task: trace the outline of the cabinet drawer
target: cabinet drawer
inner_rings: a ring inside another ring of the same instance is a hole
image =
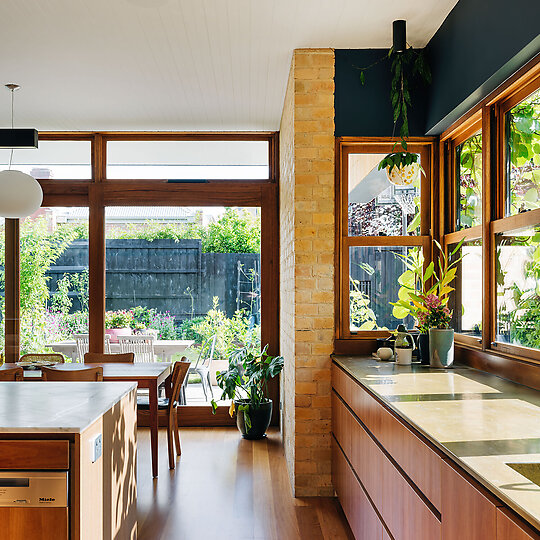
[[[381,515],[388,528],[396,540],[435,540],[440,538],[440,521],[421,497],[396,468],[372,438],[339,398],[334,394],[334,413],[341,427],[346,426],[350,431],[350,437],[341,437],[349,444],[350,451],[344,450],[353,468],[369,496]]]
[[[370,540],[382,538],[382,525],[374,509],[346,460],[344,455],[334,440],[333,442],[333,458],[334,484],[342,507],[356,540]]]
[[[497,507],[496,513],[497,540],[539,540],[540,536],[518,518],[514,518],[508,509]]]
[[[440,481],[441,459],[431,448],[409,429],[405,426],[364,388],[336,365],[333,363],[333,383],[342,391],[336,390],[374,436],[433,505],[440,511],[441,505]]]
[[[442,540],[471,539],[491,539],[498,538],[496,532],[496,501],[478,488],[453,468],[450,464],[443,460],[441,477],[444,494],[442,501]]]
[[[17,469],[21,470],[38,469],[63,469],[65,470],[69,468],[69,442],[66,440],[0,440],[0,469]]]

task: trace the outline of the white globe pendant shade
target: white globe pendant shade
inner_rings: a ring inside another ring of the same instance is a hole
[[[32,176],[16,170],[5,170],[0,172],[0,216],[13,219],[26,217],[34,213],[40,208],[43,198],[43,193],[40,185]]]

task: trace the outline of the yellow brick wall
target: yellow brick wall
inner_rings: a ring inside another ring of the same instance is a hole
[[[299,49],[294,52],[280,130],[281,171],[280,186],[281,250],[281,349],[286,361],[282,382],[283,422],[285,451],[290,474],[296,496],[323,496],[332,494],[330,439],[331,420],[330,387],[330,354],[333,348],[334,316],[334,54],[332,49]]]

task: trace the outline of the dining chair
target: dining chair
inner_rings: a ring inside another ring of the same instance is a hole
[[[133,352],[115,354],[97,353],[93,353],[87,352],[84,356],[84,362],[87,363],[134,363],[134,358],[135,356]]]
[[[89,350],[89,334],[74,334],[73,337],[76,343],[77,361],[80,363],[84,362],[84,356]],[[105,333],[104,342],[104,349],[105,353],[109,354],[111,353],[110,340],[110,335]]]
[[[14,367],[12,368],[8,368],[0,370],[0,381],[23,381],[23,367]]]
[[[194,367],[190,367],[188,375],[193,374],[198,374],[200,377],[203,390],[206,402],[207,400],[208,402],[207,389],[208,387],[210,394],[213,400],[213,392],[210,377],[210,367],[215,351],[215,347],[217,335],[213,335],[204,342],[199,352],[199,355],[196,363]],[[186,377],[186,381],[182,389],[182,394],[183,404],[185,404],[185,387],[188,381]]]
[[[64,358],[62,354],[58,353],[43,353],[45,354],[37,353],[27,353],[20,357],[20,362],[30,362],[45,361],[59,363],[64,363]]]
[[[146,362],[144,363],[155,362],[154,345],[155,337],[154,335],[138,334],[139,335],[123,336],[119,336],[119,340],[121,353],[133,352],[135,356],[135,362],[139,363]]]
[[[103,381],[103,368],[99,367],[83,368],[75,370],[63,370],[46,367],[45,366],[41,368],[43,380],[46,381]]]
[[[190,363],[184,356],[182,359],[174,364],[172,375],[172,388],[170,398],[158,398],[158,415],[166,416],[167,420],[167,434],[169,462],[169,469],[175,469],[175,460],[173,442],[176,447],[176,455],[181,456],[181,448],[178,427],[178,418],[177,411],[181,389],[184,381],[190,368]],[[137,396],[137,403],[138,410],[149,410],[149,399],[145,396]]]

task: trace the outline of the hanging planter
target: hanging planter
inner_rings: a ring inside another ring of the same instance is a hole
[[[418,160],[418,155],[410,152],[396,152],[387,155],[379,164],[378,170],[385,169],[389,181],[396,186],[408,186],[413,184],[419,179],[422,169]]]

